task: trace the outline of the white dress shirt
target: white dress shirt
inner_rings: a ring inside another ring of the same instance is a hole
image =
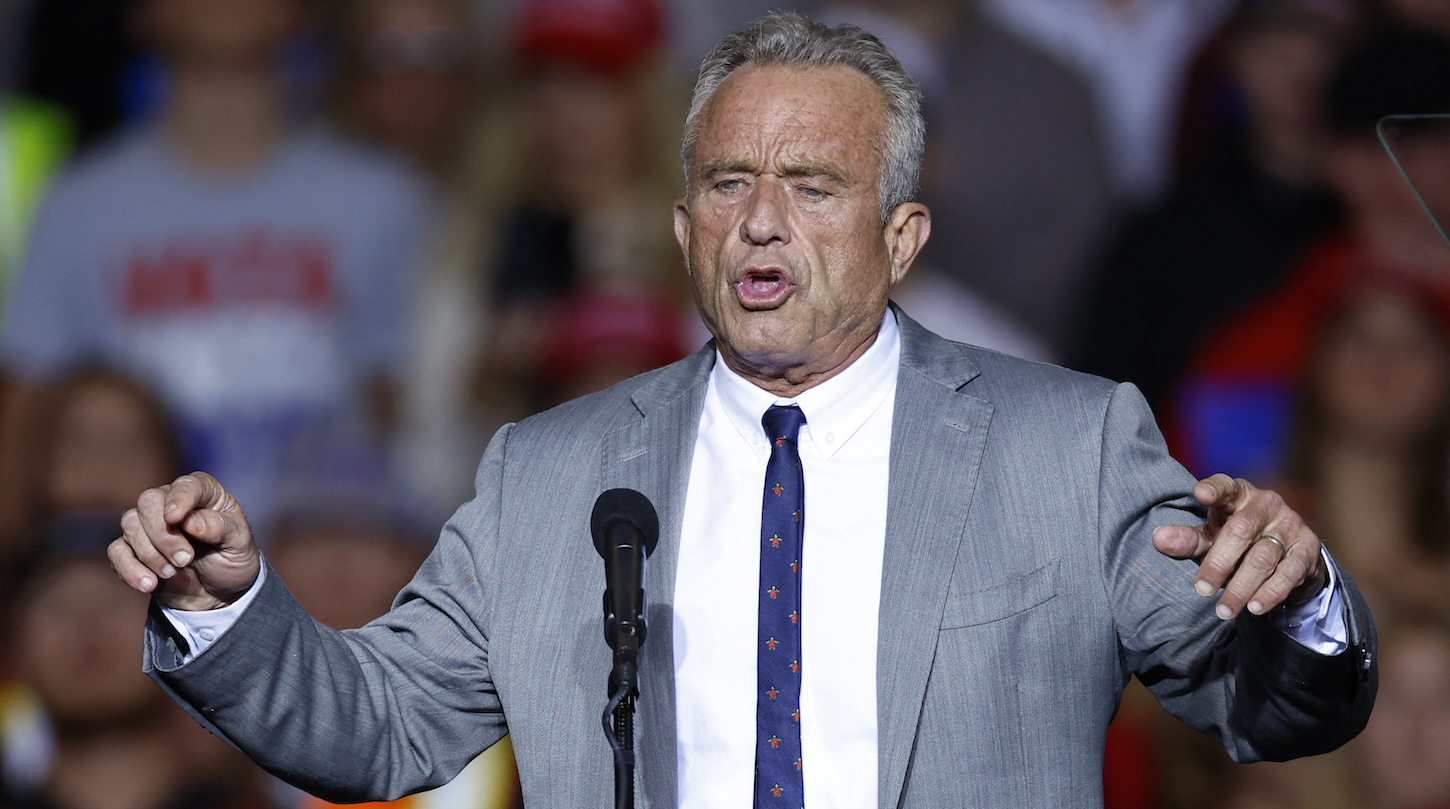
[[[752,802],[755,732],[758,565],[764,472],[770,449],[759,419],[774,404],[798,404],[807,418],[798,440],[806,487],[805,530],[802,557],[802,750],[805,805],[812,809],[873,808],[877,800],[876,647],[888,493],[891,427],[900,354],[900,332],[890,311],[873,345],[846,370],[791,400],[779,399],[732,371],[718,355],[709,380],[691,467],[678,554],[673,613],[679,804],[683,809],[749,806]],[[1337,654],[1348,646],[1339,590],[1331,577],[1331,586],[1307,604],[1270,611],[1270,621],[1297,641],[1323,654]],[[221,610],[194,612],[162,608],[190,648],[186,661],[202,652],[231,625],[252,600],[265,578],[260,578],[239,601]]]
[[[797,404],[807,417],[798,441],[805,481],[804,536],[802,554],[802,761],[806,807],[874,807],[877,797],[876,644],[885,534],[891,429],[901,338],[894,317],[888,312],[875,342],[846,370],[790,400],[777,398],[734,372],[718,357],[709,378],[691,469],[680,541],[673,608],[679,800],[682,809],[749,806],[752,801],[756,733],[758,572],[764,473],[771,449],[760,418],[772,404]]]

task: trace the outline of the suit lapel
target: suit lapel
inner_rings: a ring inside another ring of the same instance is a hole
[[[950,578],[969,509],[992,412],[992,404],[960,391],[979,372],[957,347],[927,331],[896,309],[902,333],[902,358],[893,417],[888,510],[877,657],[879,801],[881,808],[898,805],[914,740]],[[659,374],[632,395],[639,419],[606,435],[601,448],[601,490],[623,486],[643,492],[658,509],[662,536],[646,570],[648,638],[641,650],[640,699],[636,723],[638,756],[637,789],[641,806],[659,809],[676,806],[677,768],[672,610],[677,557],[689,472],[708,375],[714,360],[713,343],[685,361]]]
[[[898,806],[916,733],[951,575],[969,512],[993,408],[990,403],[960,390],[979,372],[959,348],[922,328],[896,309],[902,333],[902,358],[893,417],[887,523],[877,650],[878,792],[881,809]]]
[[[708,375],[714,359],[713,342],[683,362],[664,371],[634,393],[632,400],[641,418],[606,435],[602,447],[602,489],[628,487],[643,493],[655,505],[660,521],[660,541],[646,564],[646,640],[641,648],[640,697],[636,719],[636,748],[639,755],[635,787],[641,806],[659,809],[676,805],[677,781],[672,607],[678,549],[688,479]]]

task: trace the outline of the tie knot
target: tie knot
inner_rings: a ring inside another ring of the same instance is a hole
[[[782,440],[797,442],[799,429],[806,421],[803,411],[796,405],[784,406],[776,405],[769,408],[762,417],[761,422],[769,440],[775,446]]]

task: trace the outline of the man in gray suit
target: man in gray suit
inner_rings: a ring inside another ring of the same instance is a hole
[[[1168,709],[1245,761],[1321,753],[1362,729],[1374,696],[1373,629],[1362,599],[1301,519],[1275,495],[1221,475],[1196,483],[1170,457],[1135,388],[946,341],[919,327],[886,299],[930,234],[928,210],[912,201],[923,141],[915,84],[872,36],[781,14],[725,39],[702,68],[685,134],[687,191],[674,216],[701,314],[717,339],[692,357],[500,430],[477,470],[477,496],[447,524],[435,550],[388,614],[361,630],[337,633],[311,620],[261,559],[238,503],[201,472],[142,494],[110,556],[123,580],[157,597],[146,639],[146,669],[200,720],[278,775],[330,799],[384,799],[444,783],[483,748],[511,732],[528,806],[603,805],[611,792],[611,758],[598,725],[611,653],[599,635],[600,564],[588,536],[589,509],[602,490],[627,486],[658,506],[662,535],[650,569],[649,641],[642,647],[638,778],[644,806],[976,806],[1100,806],[1103,738],[1126,680],[1135,673]],[[772,500],[789,487],[763,474],[780,456],[798,462],[805,493],[798,607],[783,626],[799,626],[798,691],[779,690],[757,666],[779,643],[762,631],[779,590],[767,576]],[[806,424],[772,440],[757,425],[779,406],[799,406]],[[763,706],[790,692],[794,731],[766,736]],[[800,751],[785,776],[762,777],[781,743]]]

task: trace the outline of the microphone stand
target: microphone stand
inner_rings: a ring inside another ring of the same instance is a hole
[[[609,678],[610,698],[602,717],[603,728],[613,753],[615,780],[615,809],[634,809],[634,783],[635,755],[633,745],[633,725],[635,701],[637,696],[637,650],[622,643],[615,655],[615,662]]]
[[[616,809],[633,809],[635,763],[633,717],[638,690],[639,650],[646,637],[644,578],[644,561],[659,541],[658,514],[647,498],[635,490],[616,488],[602,493],[596,502],[589,522],[595,547],[605,562],[606,589],[603,594],[604,640],[614,652],[614,660],[608,683],[609,700],[602,717],[602,725],[613,754]]]

